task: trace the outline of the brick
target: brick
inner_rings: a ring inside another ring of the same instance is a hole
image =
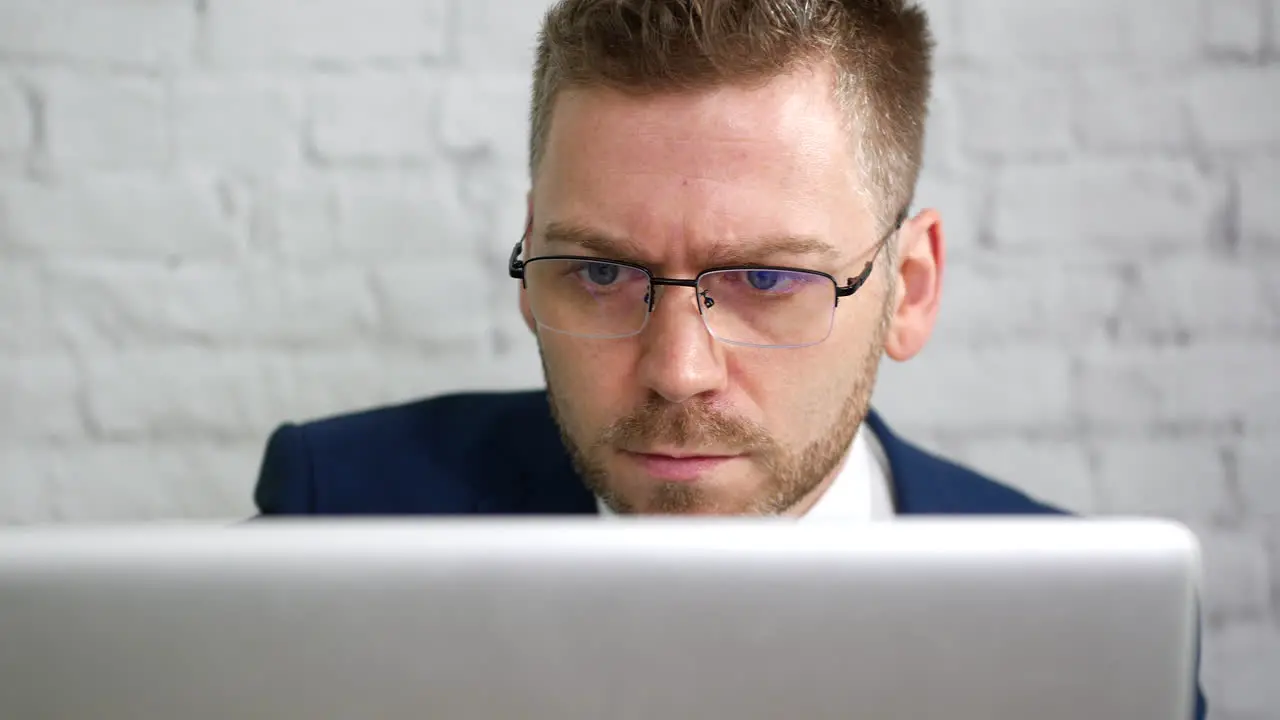
[[[151,0],[115,0],[85,3],[78,0],[6,0],[0,7],[0,53],[43,59],[100,62],[133,66],[169,66],[186,63],[192,51],[197,21],[194,4],[185,2],[155,2]]]
[[[1072,59],[1083,57],[1115,57],[1121,55],[1126,46],[1123,17],[1123,11],[1114,4],[1094,0],[1087,2],[1068,3],[1063,0],[1050,0],[1033,6],[1013,0],[976,0],[967,4],[961,22],[965,50],[970,55],[986,59],[1021,57]],[[1073,6],[1076,11],[1072,13],[1067,5]]]
[[[30,524],[50,522],[52,514],[51,503],[48,498],[51,493],[50,485],[43,475],[44,468],[51,460],[52,453],[33,451],[24,445],[7,445],[0,445],[0,477],[6,478],[6,482],[0,483],[0,530],[6,525]]]
[[[488,218],[482,206],[469,206],[464,196],[470,187],[486,186],[486,192],[494,192],[494,186],[476,182],[469,185],[474,173],[461,178],[450,166],[442,165],[409,174],[377,172],[334,178],[296,176],[279,178],[259,189],[253,214],[254,244],[264,251],[309,263],[354,259],[364,262],[403,259],[474,257]]]
[[[1280,438],[1272,437],[1251,439],[1242,444],[1236,457],[1237,465],[1237,476],[1243,497],[1246,512],[1252,516],[1275,520],[1280,519]]]
[[[1191,149],[1194,135],[1189,114],[1186,84],[1176,71],[1168,69],[1136,69],[1108,67],[1104,68],[1084,68],[1081,73],[1079,97],[1075,101],[1076,124],[1081,143],[1086,149],[1114,155],[1118,153],[1184,152]]]
[[[1271,57],[1280,57],[1280,0],[1271,0],[1268,7],[1269,23],[1269,40],[1268,45],[1271,52]]]
[[[0,309],[0,351],[50,349],[54,335],[46,313],[47,284],[37,264],[20,260],[7,260],[0,264]]]
[[[1066,354],[1056,348],[1027,345],[1000,348],[977,348],[940,345],[930,347],[907,363],[883,363],[876,390],[875,405],[896,423],[926,432],[945,431],[976,433],[1060,427],[1070,424],[1073,409],[1070,362]]]
[[[1267,0],[1214,0],[1204,5],[1205,21],[1205,42],[1207,49],[1216,54],[1253,57],[1262,51],[1266,30],[1265,18]]]
[[[962,53],[963,45],[962,24],[963,10],[961,6],[951,0],[924,0],[919,3],[927,12],[930,28],[935,40],[935,58],[943,65],[948,65],[963,57]]]
[[[450,392],[528,389],[542,386],[541,369],[536,356],[499,360],[473,352],[444,352],[387,343],[380,347],[328,352],[314,352],[274,358],[270,364],[272,383],[284,396],[274,409],[275,420],[316,418],[360,408],[403,402]]]
[[[464,196],[474,173],[462,178],[450,165],[441,165],[412,173],[372,172],[340,177],[283,176],[261,186],[256,194],[252,225],[255,245],[266,252],[308,263],[356,259],[362,262],[402,259],[474,257],[487,217],[479,206],[469,206]]]
[[[527,163],[529,143],[529,80],[526,74],[499,75],[485,74],[451,78],[445,85],[441,105],[440,137],[442,146],[449,150],[466,153],[470,156],[480,153]]]
[[[229,214],[218,187],[201,180],[109,175],[46,183],[17,180],[0,182],[0,246],[41,254],[109,254],[119,256],[184,258],[227,254],[243,241],[242,219]]]
[[[460,178],[461,200],[473,220],[474,229],[482,234],[485,253],[496,266],[505,268],[513,247],[523,236],[527,220],[527,199],[531,183],[525,164],[496,161],[486,161],[469,166]]]
[[[1118,268],[1098,263],[1073,262],[1059,266],[1049,273],[1041,261],[1016,258],[978,257],[951,262],[944,274],[943,298],[935,341],[977,345],[1018,340],[1048,341],[1077,344],[1105,338],[1109,321],[1116,316],[1124,286],[1124,280]]]
[[[387,175],[362,180],[354,178],[340,183],[337,204],[339,219],[339,242],[342,247],[365,258],[421,257],[426,254],[433,258],[474,257],[478,242],[477,227],[482,220],[466,207],[461,194],[462,188],[457,175],[447,167],[440,167],[430,172],[408,176]]]
[[[331,181],[312,178],[284,176],[259,185],[255,190],[250,224],[253,246],[258,250],[273,254],[315,259],[329,256],[333,249],[340,247],[338,225],[338,191]]]
[[[263,81],[231,81],[210,79],[187,80],[178,84],[173,93],[175,150],[184,165],[214,169],[276,171],[297,164],[302,148],[302,115],[301,100],[292,89],[277,82]]]
[[[314,418],[374,406],[408,401],[449,391],[533,387],[540,381],[536,357],[498,362],[485,355],[386,342],[352,349],[315,348],[295,351],[226,349],[215,351],[194,345],[159,349],[130,349],[112,353],[97,353],[88,357],[88,412],[100,434],[111,442],[261,442],[272,427],[285,420]]]
[[[166,98],[162,87],[154,80],[133,78],[74,76],[62,76],[48,80],[44,88],[47,153],[53,162],[62,166],[128,170],[164,167],[170,158],[169,126],[166,117]]]
[[[1181,337],[1246,337],[1280,333],[1280,288],[1274,280],[1280,270],[1280,262],[1257,262],[1219,257],[1180,255],[1150,260],[1137,266],[1137,277],[1120,307],[1118,330],[1122,338],[1164,341]]]
[[[1210,150],[1247,153],[1255,153],[1263,149],[1280,149],[1280,124],[1274,121],[1280,114],[1280,67],[1270,66],[1256,68],[1234,67],[1228,70],[1203,73],[1192,81],[1190,99],[1191,116],[1199,140]]]
[[[925,175],[940,172],[953,174],[964,166],[965,160],[962,152],[963,134],[961,124],[961,98],[959,90],[960,78],[940,67],[934,76],[927,120],[923,161]]]
[[[1059,156],[1069,152],[1073,144],[1071,121],[1071,77],[1060,72],[1023,70],[1008,70],[969,75],[959,81],[961,139],[966,150],[975,155],[1000,159],[1026,157]]]
[[[1226,490],[1226,461],[1221,447],[1211,440],[1193,439],[1145,439],[1102,443],[1097,450],[1097,481],[1100,511],[1111,514],[1166,517],[1186,522],[1212,520],[1230,515],[1233,510],[1232,501]]]
[[[1104,162],[1009,166],[998,175],[992,234],[997,245],[1013,249],[1049,250],[1068,256],[1089,253],[1146,255],[1154,249],[1208,246],[1215,220],[1226,198],[1223,180],[1204,174],[1188,161],[1147,161],[1138,163]]]
[[[310,96],[310,142],[317,157],[324,162],[383,161],[429,160],[436,155],[434,134],[440,94],[437,84],[421,78],[396,77],[381,79],[332,79],[317,84]]]
[[[444,347],[481,348],[490,336],[492,314],[488,299],[490,286],[503,276],[474,262],[449,262],[435,261],[396,264],[375,270],[373,276],[374,287],[382,305],[385,332],[395,341],[418,341]]]
[[[102,436],[112,441],[227,440],[244,440],[269,424],[273,413],[281,409],[282,389],[270,381],[262,360],[244,352],[217,351],[195,346],[162,349],[134,349],[113,353],[95,353],[87,357],[87,409],[92,422]]]
[[[949,257],[960,262],[977,254],[985,231],[983,223],[986,192],[984,173],[926,169],[922,174],[917,184],[914,201],[916,209],[935,208],[941,216],[946,247]]]
[[[502,70],[530,73],[533,66],[537,32],[541,28],[543,17],[550,2],[543,0],[528,2],[512,2],[508,0],[468,0],[456,4],[456,34],[454,38],[462,66],[469,69]]]
[[[370,0],[356,4],[342,0],[282,0],[266,3],[255,0],[209,0],[206,15],[205,54],[217,64],[256,66],[266,63],[403,61],[414,62],[437,59],[446,52],[448,32],[448,0]]]
[[[1265,622],[1253,622],[1237,624],[1206,634],[1203,661],[1207,671],[1211,667],[1216,690],[1208,700],[1214,717],[1248,720],[1264,720],[1274,717],[1275,708],[1280,707],[1280,687],[1274,680],[1280,676],[1280,633],[1273,624]]]
[[[536,371],[536,376],[541,378],[540,354],[536,337],[526,324],[519,310],[519,294],[520,286],[518,281],[512,280],[509,284],[504,282],[495,283],[490,294],[490,303],[493,338],[493,350],[497,360],[517,363],[529,363]]]
[[[258,346],[303,344],[307,345],[361,342],[376,322],[377,310],[365,270],[345,263],[305,269],[269,264],[185,263],[177,266],[151,261],[61,262],[50,267],[49,290],[52,320],[72,346],[83,348],[176,344],[202,342],[223,346],[248,343]]]
[[[22,89],[14,83],[0,80],[0,157],[22,154],[30,147],[33,135],[33,126],[30,107]]]
[[[1205,613],[1211,625],[1270,619],[1271,615],[1271,582],[1269,562],[1264,539],[1252,531],[1210,530],[1195,526],[1202,551],[1205,593]]]
[[[1202,57],[1203,39],[1201,32],[1201,3],[1196,0],[1131,0],[1122,4],[1121,11],[1125,14],[1126,26],[1124,30],[1128,37],[1128,54],[1133,58],[1171,64],[1199,61]]]
[[[1079,397],[1086,420],[1104,427],[1195,426],[1239,423],[1264,429],[1280,423],[1280,376],[1273,369],[1280,366],[1280,344],[1248,341],[1226,341],[1182,346],[1118,347],[1089,349],[1080,354]]]
[[[1198,8],[1194,0],[1132,0],[1123,4],[1103,0],[1046,0],[1032,4],[1015,0],[973,0],[964,4],[964,12],[960,18],[965,52],[968,56],[991,61],[1046,61],[1075,64],[1112,61],[1127,58],[1186,58],[1199,49]]]
[[[1055,507],[1075,513],[1090,514],[1096,511],[1098,500],[1092,477],[1088,450],[1079,443],[1056,441],[1031,441],[1015,438],[989,440],[961,441],[950,444],[954,449],[947,453],[948,458],[968,465],[991,477],[1011,485]]]
[[[252,488],[262,450],[262,443],[214,444],[195,442],[178,444],[80,443],[57,446],[0,447],[0,475],[13,482],[0,483],[0,524],[128,522],[188,519],[234,521],[252,516]]]
[[[1280,187],[1280,161],[1271,160],[1252,164],[1241,171],[1239,180],[1241,221],[1240,228],[1242,242],[1247,247],[1280,249],[1280,202],[1276,202],[1276,189]]]
[[[85,430],[79,404],[81,387],[78,369],[68,356],[61,354],[34,354],[20,352],[0,355],[0,437],[10,441],[80,438],[84,435]]]

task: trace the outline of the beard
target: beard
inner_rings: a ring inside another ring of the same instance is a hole
[[[843,460],[867,414],[889,323],[888,301],[864,357],[855,366],[850,388],[821,435],[797,449],[787,447],[758,423],[732,415],[702,398],[676,404],[653,395],[639,408],[608,426],[594,439],[584,442],[570,432],[571,400],[557,392],[539,340],[550,409],[574,467],[583,483],[615,513],[745,515],[764,516],[781,514],[801,503],[825,482]],[[763,475],[762,482],[745,495],[726,495],[695,483],[658,482],[644,498],[625,497],[611,480],[604,458],[618,449],[653,447],[712,447],[749,456]]]

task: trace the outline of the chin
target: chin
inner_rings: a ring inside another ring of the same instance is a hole
[[[646,480],[642,485],[630,484],[624,489],[615,490],[614,497],[619,499],[626,512],[643,515],[700,516],[734,516],[752,514],[753,503],[751,494],[727,492],[724,484],[709,478],[690,482],[672,482],[656,480]]]

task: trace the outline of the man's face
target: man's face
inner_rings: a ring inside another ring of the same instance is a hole
[[[524,256],[581,255],[638,262],[660,277],[692,278],[705,269],[732,262],[821,270],[843,285],[871,260],[880,237],[863,192],[829,74],[815,70],[778,77],[763,87],[722,87],[700,93],[629,95],[605,89],[572,90],[559,96],[543,160],[530,197],[531,231]],[[661,287],[644,331],[627,338],[589,339],[536,327],[553,411],[583,480],[617,512],[731,514],[803,513],[834,477],[865,412],[883,346],[889,300],[888,273],[875,271],[858,294],[840,301],[829,338],[817,345],[786,349],[745,347],[719,342],[704,327],[691,287]],[[549,225],[576,227],[617,246],[617,251],[546,238]],[[830,250],[756,250],[765,240],[781,238],[817,238]],[[521,307],[532,323],[526,295]]]

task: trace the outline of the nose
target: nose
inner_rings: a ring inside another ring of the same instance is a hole
[[[657,394],[672,403],[680,403],[701,395],[723,390],[728,379],[723,345],[714,339],[705,326],[696,304],[698,300],[697,291],[692,288],[663,286],[656,288],[657,296],[652,314],[641,337],[642,353],[639,370],[641,381]]]

